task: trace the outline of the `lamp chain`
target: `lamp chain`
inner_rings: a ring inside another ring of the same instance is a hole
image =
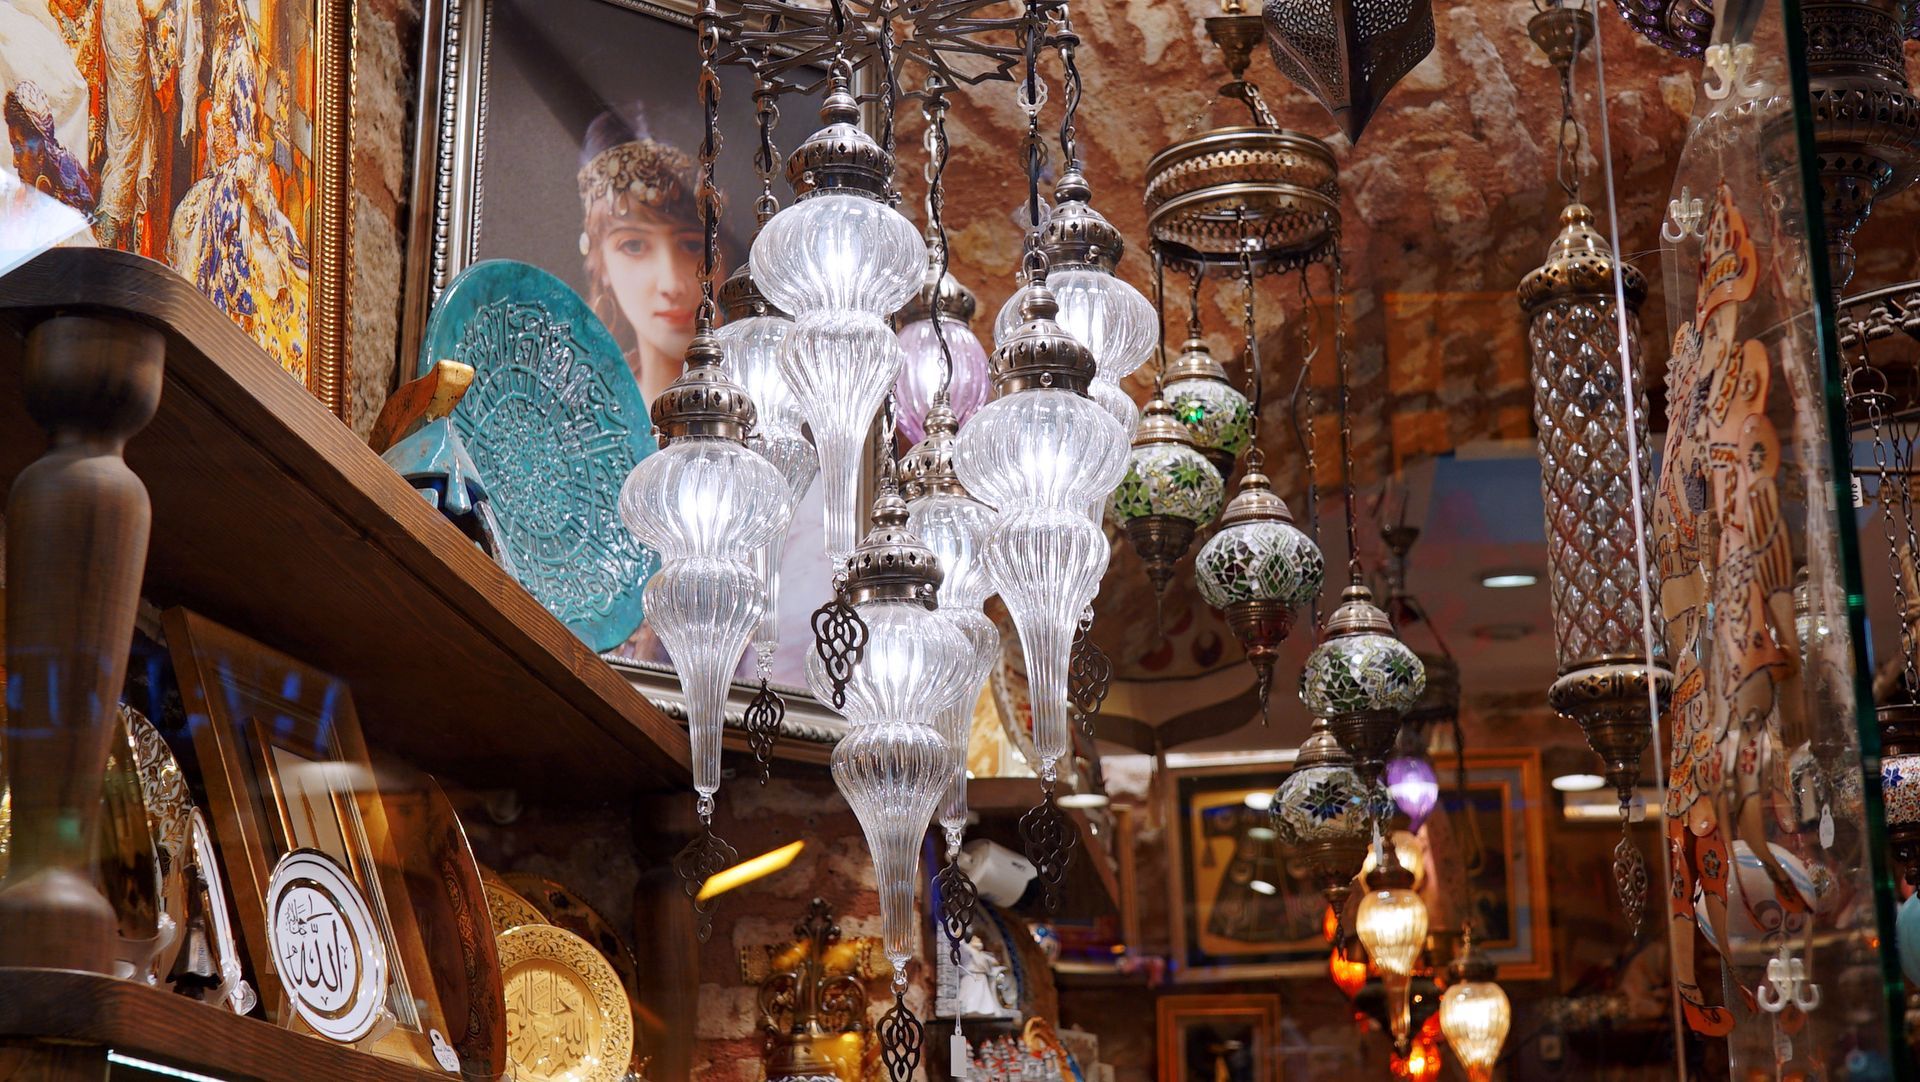
[[[894,30],[891,18],[883,14],[878,18],[877,51],[881,75],[880,100],[880,140],[885,159],[890,164],[896,160],[896,122],[898,81],[895,69],[896,59]],[[889,170],[887,182],[888,201],[895,204],[899,201],[896,171]]]
[[[1558,153],[1556,166],[1557,178],[1569,201],[1578,202],[1582,179],[1580,161],[1583,134],[1575,117],[1572,84],[1572,69],[1576,54],[1568,56],[1565,63],[1557,64],[1560,83],[1562,111],[1556,138]]]
[[[1202,336],[1203,328],[1199,310],[1201,285],[1204,269],[1199,260],[1190,262],[1188,269],[1189,279],[1189,313],[1187,331],[1189,339],[1197,339]]]
[[[1154,296],[1153,301],[1157,319],[1156,362],[1154,377],[1154,398],[1164,398],[1165,378],[1168,364],[1167,349],[1165,291],[1165,257],[1158,243],[1151,246],[1151,254],[1154,276]]]
[[[1263,395],[1261,363],[1258,345],[1255,316],[1256,275],[1252,256],[1254,240],[1243,235],[1239,255],[1239,266],[1243,287],[1244,346],[1247,358],[1251,408],[1248,469],[1260,469],[1263,464],[1263,456],[1259,442]]]
[[[755,203],[756,229],[764,226],[779,209],[779,202],[774,193],[774,178],[779,169],[780,161],[774,139],[774,131],[779,119],[776,89],[765,76],[761,62],[756,61],[753,67],[755,86],[753,94],[759,139],[754,158],[754,167],[762,189]]]
[[[1889,576],[1894,593],[1893,611],[1904,614],[1908,609],[1906,572],[1900,550],[1901,535],[1904,531],[1910,560],[1916,552],[1910,479],[1911,445],[1888,427],[1885,408],[1889,400],[1884,373],[1873,367],[1863,337],[1860,360],[1847,371],[1844,384],[1849,406],[1868,422],[1872,453],[1879,482],[1876,496],[1888,542]],[[1902,689],[1910,702],[1920,702],[1920,672],[1916,668],[1913,622],[1903,618],[1898,621],[1902,662]],[[1896,519],[1896,500],[1905,528],[1902,532]]]
[[[948,103],[946,96],[947,87],[936,74],[927,84],[922,113],[928,122],[923,144],[929,155],[925,173],[928,184],[926,204],[928,219],[928,238],[932,262],[933,302],[930,306],[930,318],[943,360],[941,379],[935,397],[935,402],[944,402],[949,394],[954,365],[951,350],[942,325],[945,314],[939,301],[940,291],[944,286],[949,267],[948,239],[943,215],[944,203],[944,172],[948,163],[949,147],[945,125]]]
[[[1028,187],[1027,210],[1027,233],[1022,266],[1030,283],[1043,284],[1047,275],[1047,259],[1041,248],[1042,212],[1040,177],[1045,159],[1045,144],[1040,134],[1039,113],[1045,99],[1044,86],[1039,78],[1038,67],[1046,20],[1044,0],[1025,0],[1021,33],[1025,64],[1023,81],[1016,95],[1018,103],[1026,113],[1028,123],[1024,146]]]
[[[1065,93],[1064,108],[1059,135],[1064,167],[1070,170],[1078,170],[1081,165],[1078,150],[1076,127],[1077,113],[1083,94],[1083,86],[1075,55],[1080,39],[1072,28],[1068,4],[1062,1],[1053,40],[1063,65]]]
[[[1351,417],[1351,377],[1344,318],[1344,271],[1342,258],[1336,247],[1332,255],[1335,356],[1337,368],[1340,447],[1343,469],[1343,486],[1346,505],[1345,530],[1349,559],[1349,571],[1352,583],[1362,583],[1363,571],[1358,549],[1356,524],[1357,508]]]
[[[1318,347],[1313,328],[1314,299],[1307,268],[1303,265],[1296,271],[1301,310],[1300,329],[1302,357],[1300,371],[1296,381],[1291,408],[1297,436],[1304,460],[1305,518],[1308,534],[1319,543],[1319,492],[1314,431],[1316,406],[1311,377],[1313,363],[1317,359]],[[1317,591],[1311,601],[1313,634],[1318,638],[1322,621],[1321,595]]]
[[[703,137],[698,149],[699,171],[697,195],[704,239],[699,275],[701,294],[697,315],[697,334],[705,334],[711,331],[716,320],[715,283],[719,258],[720,220],[720,195],[715,178],[715,165],[722,142],[718,121],[721,88],[716,66],[716,58],[721,40],[718,12],[714,0],[704,0],[696,25],[700,63],[697,89],[704,120]]]

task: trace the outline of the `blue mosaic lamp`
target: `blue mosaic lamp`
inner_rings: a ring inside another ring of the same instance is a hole
[[[1391,814],[1391,802],[1384,789],[1365,783],[1324,717],[1316,717],[1291,771],[1278,787],[1271,807],[1272,825],[1289,860],[1307,869],[1338,915],[1343,914],[1353,881],[1363,866],[1374,820]]]
[[[1397,638],[1387,614],[1373,603],[1372,592],[1364,585],[1355,581],[1344,590],[1341,604],[1325,622],[1322,641],[1309,656],[1302,679],[1301,698],[1313,715],[1327,718],[1333,734],[1354,759],[1361,776],[1371,784],[1379,781],[1406,711],[1418,700],[1425,687],[1425,669],[1417,655]]]

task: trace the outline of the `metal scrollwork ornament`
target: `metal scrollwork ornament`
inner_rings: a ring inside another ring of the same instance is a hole
[[[711,900],[701,900],[698,895],[708,878],[738,861],[738,853],[733,847],[713,832],[711,820],[711,804],[703,802],[701,830],[672,860],[673,868],[682,881],[685,894],[693,903],[698,941],[705,943],[712,932]]]
[[[837,709],[845,707],[845,690],[852,677],[853,670],[863,656],[869,633],[866,624],[845,598],[844,575],[836,578],[835,595],[812,613],[811,624],[815,638],[814,649],[824,665],[832,690],[832,705]]]
[[[880,1039],[882,1061],[892,1082],[910,1082],[921,1061],[925,1038],[924,1026],[905,1002],[905,982],[903,976],[895,975],[895,1004],[880,1017],[877,1033]]]
[[[960,946],[970,935],[979,900],[977,889],[968,875],[951,857],[933,879],[939,903],[938,914],[941,927],[947,937],[951,961],[957,966],[962,962]]]
[[[1640,933],[1649,887],[1649,874],[1644,858],[1628,832],[1629,809],[1623,806],[1620,811],[1623,834],[1615,848],[1612,867],[1618,897],[1631,935],[1637,938]]]
[[[1019,823],[1025,854],[1044,887],[1046,908],[1050,913],[1058,910],[1067,871],[1077,839],[1073,825],[1057,803],[1053,786],[1045,785],[1042,802],[1023,815]]]
[[[750,749],[760,769],[760,784],[765,785],[770,776],[773,749],[781,734],[786,707],[783,696],[772,689],[767,678],[763,676],[757,693],[744,712],[744,724]]]
[[[1068,684],[1068,700],[1080,718],[1086,735],[1093,736],[1092,719],[1097,715],[1109,692],[1114,673],[1112,659],[1090,638],[1091,615],[1090,611],[1082,620],[1074,638],[1069,659]]]

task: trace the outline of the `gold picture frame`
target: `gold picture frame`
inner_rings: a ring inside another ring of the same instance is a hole
[[[258,992],[271,1021],[311,1033],[291,1009],[274,968],[266,923],[268,885],[278,859],[297,848],[316,849],[341,862],[362,890],[382,932],[390,961],[387,1006],[395,1026],[372,1041],[372,1051],[422,1067],[437,1068],[432,1035],[447,1033],[434,976],[349,689],[340,681],[186,609],[166,611],[163,623],[241,933]]]
[[[1268,993],[1162,996],[1156,1003],[1158,1082],[1281,1082],[1280,1041],[1281,1009],[1279,995]]]
[[[1175,982],[1190,983],[1325,975],[1329,948],[1324,931],[1326,902],[1304,869],[1290,866],[1276,839],[1251,829],[1267,825],[1265,806],[1247,804],[1248,796],[1271,794],[1291,769],[1290,757],[1276,756],[1168,768],[1163,800],[1172,874],[1167,877]],[[1453,932],[1471,914],[1477,947],[1497,965],[1500,980],[1537,980],[1552,975],[1552,945],[1545,859],[1545,790],[1537,748],[1468,749],[1466,802],[1458,795],[1451,761],[1437,762],[1441,801],[1426,830],[1441,859],[1431,866],[1441,879],[1426,886],[1435,933]]]

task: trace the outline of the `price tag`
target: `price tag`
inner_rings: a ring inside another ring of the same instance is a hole
[[[964,1082],[970,1077],[971,1061],[969,1045],[964,1036],[956,1031],[950,1038],[950,1058],[949,1075],[957,1082]]]
[[[1853,507],[1857,509],[1867,507],[1863,483],[1858,475],[1851,476],[1851,484]]]

